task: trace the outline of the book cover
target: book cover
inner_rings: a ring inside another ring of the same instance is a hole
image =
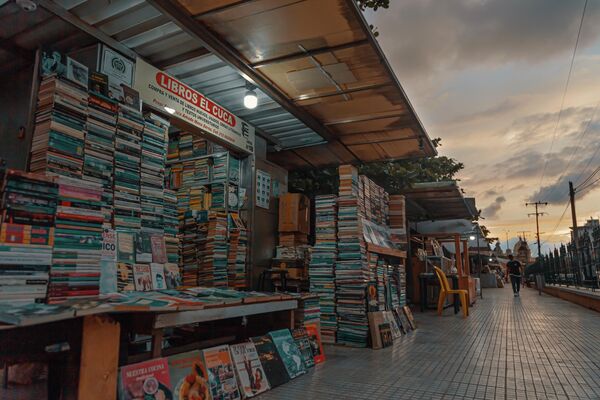
[[[265,336],[253,337],[251,339],[258,353],[261,364],[265,372],[271,388],[279,386],[288,382],[290,378],[273,342],[269,335],[263,335]]]
[[[135,235],[135,259],[137,263],[151,263],[153,258],[152,255],[152,251],[151,236],[146,232],[140,232]]]
[[[127,106],[137,111],[141,111],[141,101],[139,92],[132,88],[126,85],[122,84],[121,83],[121,87],[123,92],[123,103]]]
[[[396,319],[392,311],[385,311],[384,313],[383,311],[383,316],[384,322],[388,323],[390,326],[391,331],[394,339],[398,339],[402,336],[402,332],[399,327],[396,321]]]
[[[150,265],[152,281],[152,285],[154,290],[162,290],[167,289],[165,276],[164,271],[164,265],[157,263],[151,263]]]
[[[117,263],[117,283],[118,291],[126,292],[127,291],[134,291],[135,289],[134,279],[133,272],[133,267],[131,264],[123,263]]]
[[[115,230],[108,228],[104,228],[102,235],[102,255],[101,253],[102,260],[108,260],[115,261],[117,258],[117,247],[116,245],[117,239]]]
[[[105,294],[114,293],[118,291],[117,265],[114,260],[100,260],[100,280],[99,285],[100,289],[100,294]]]
[[[229,350],[229,346],[223,345],[203,350],[203,357],[205,366],[208,373],[208,378],[210,385],[211,396],[213,400],[234,400],[241,399],[241,397],[237,384],[234,368]]]
[[[168,289],[176,289],[182,285],[182,278],[180,272],[179,266],[174,263],[164,263],[165,275],[166,285]]]
[[[409,306],[406,305],[402,307],[402,310],[407,319],[410,326],[410,329],[415,330],[416,328],[416,323],[414,319],[414,317],[411,310]]]
[[[306,324],[305,326],[311,346],[315,363],[316,365],[325,361],[325,355],[322,344],[319,326],[316,324]]]
[[[150,237],[151,243],[152,262],[156,263],[160,263],[162,264],[167,263],[167,256],[165,240],[163,236],[154,235]]]
[[[131,264],[135,263],[135,233],[130,231],[117,231],[117,259],[119,263],[127,263]]]
[[[231,345],[230,350],[240,385],[240,390],[243,394],[245,398],[253,397],[270,389],[266,375],[259,358],[256,348],[252,342],[246,342],[238,344]]]
[[[89,75],[89,90],[97,93],[102,95],[106,97],[108,96],[108,75],[98,72],[91,72]]]
[[[149,400],[163,400],[172,399],[171,385],[168,362],[166,358],[156,358],[148,361],[121,367],[120,372],[120,381],[119,400],[136,400],[140,399]]]
[[[152,286],[152,281],[151,270],[150,265],[146,264],[133,264],[133,273],[135,285],[135,291],[150,291],[154,288]]]
[[[281,330],[273,331],[269,333],[290,377],[293,379],[306,372],[303,359],[299,349],[290,333],[289,329],[283,329]]]
[[[87,89],[88,87],[88,68],[84,65],[80,63],[69,57],[67,57],[67,65],[66,78],[79,85]]]
[[[173,390],[173,400],[191,400],[195,399],[210,400],[211,398],[207,372],[202,357],[202,353],[198,350],[192,351],[168,357],[169,372]]]
[[[306,368],[310,368],[315,365],[314,358],[311,346],[306,329],[304,328],[297,328],[292,331],[292,336],[302,356],[303,361]]]
[[[383,349],[384,348],[391,346],[393,343],[394,338],[393,337],[391,328],[389,323],[386,322],[379,325],[378,329],[380,334],[380,338]]]

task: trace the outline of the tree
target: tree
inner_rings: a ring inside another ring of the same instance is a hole
[[[379,8],[389,9],[390,0],[356,0],[356,2],[359,7],[363,12],[369,8],[376,12]],[[378,37],[379,33],[377,29],[378,28],[371,24],[369,26],[374,36],[374,37]]]
[[[414,183],[421,182],[433,182],[453,180],[458,172],[464,168],[464,164],[446,156],[437,156],[415,160],[405,160],[374,162],[358,165],[359,173],[366,175],[389,193],[394,194],[400,193]],[[338,178],[337,167],[316,170],[300,171],[294,171],[289,174],[289,189],[293,192],[301,192],[308,195],[327,194],[333,194],[338,192]],[[434,139],[434,143],[440,146],[440,139]]]

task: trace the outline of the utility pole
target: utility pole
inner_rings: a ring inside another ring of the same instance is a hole
[[[546,214],[546,213],[538,211],[538,207],[543,206],[547,206],[548,204],[547,202],[543,202],[537,201],[533,203],[526,203],[526,207],[531,205],[535,206],[535,213],[529,213],[528,216],[535,216],[536,218],[536,234],[537,242],[538,254],[538,258],[541,257],[541,244],[539,228],[539,216],[542,216]]]
[[[580,278],[579,252],[578,233],[578,228],[576,215],[575,198],[575,190],[571,181],[569,181],[569,193],[571,209],[573,232],[572,239],[575,245],[576,253],[575,262],[577,266],[576,282],[579,282]]]

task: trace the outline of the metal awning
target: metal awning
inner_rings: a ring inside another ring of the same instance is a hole
[[[436,151],[359,10],[353,0],[216,0],[212,1],[124,0],[37,0],[38,10],[28,13],[11,1],[0,7],[0,71],[13,70],[32,63],[35,49],[41,46],[55,48],[66,52],[80,49],[101,41],[130,57],[138,55],[193,87],[254,125],[259,133],[270,141],[271,160],[290,169],[434,155]],[[253,110],[243,108],[242,101],[247,80],[258,86],[259,106]]]
[[[465,198],[455,181],[444,181],[442,182],[418,183],[412,185],[412,188],[403,192],[406,198],[407,218],[411,221],[428,221],[458,219],[466,219],[470,222],[477,217],[478,213],[475,206],[475,198]]]

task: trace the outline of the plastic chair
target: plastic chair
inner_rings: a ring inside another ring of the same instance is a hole
[[[445,274],[439,267],[434,266],[435,272],[440,283],[440,290],[438,302],[438,306],[437,311],[438,315],[442,315],[443,308],[445,300],[448,296],[458,294],[460,298],[461,306],[463,313],[463,317],[467,317],[469,313],[468,292],[465,290],[461,290],[451,289],[449,283]]]

